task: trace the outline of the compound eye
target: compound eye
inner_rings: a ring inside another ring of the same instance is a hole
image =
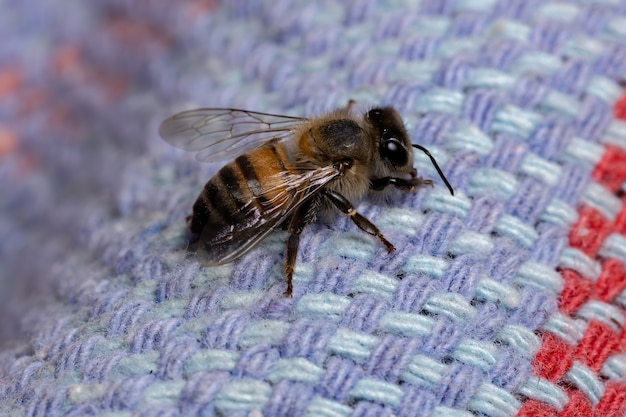
[[[381,156],[389,161],[392,165],[396,167],[400,167],[405,166],[408,162],[408,154],[406,150],[398,139],[394,138],[391,138],[384,141],[381,145]]]

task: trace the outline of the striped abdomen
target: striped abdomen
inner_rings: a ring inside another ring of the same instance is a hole
[[[193,233],[200,235],[197,245],[208,252],[208,261],[212,263],[226,263],[245,253],[260,237],[277,225],[279,218],[278,213],[287,206],[296,191],[288,185],[286,178],[293,170],[283,145],[271,143],[239,157],[222,168],[205,186],[194,205],[190,223],[190,228]]]

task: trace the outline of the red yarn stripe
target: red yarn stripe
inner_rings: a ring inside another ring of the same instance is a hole
[[[564,280],[565,286],[561,294],[559,301],[559,307],[561,312],[567,315],[571,315],[577,311],[583,304],[587,302],[593,289],[593,285],[591,281],[582,277],[579,273],[573,270],[562,270],[561,274]]]
[[[579,249],[591,258],[595,257],[600,247],[606,238],[613,230],[613,224],[609,221],[596,209],[589,207],[582,207],[579,211],[579,221],[574,226],[570,233],[569,238],[570,246]]]
[[[626,179],[626,150],[624,150],[614,146],[608,146],[602,161],[596,167],[593,173],[593,178],[598,182],[602,184],[607,188],[614,192],[618,191]]]
[[[616,332],[606,324],[593,320],[590,324],[583,338],[578,345],[574,357],[580,362],[592,369],[598,373],[609,355],[618,351],[620,334]]]
[[[588,397],[564,379],[575,361],[581,363],[598,374],[609,357],[617,352],[626,352],[626,333],[619,324],[592,320],[581,339],[575,347],[551,333],[542,333],[542,345],[535,358],[533,365],[535,374],[557,384],[567,392],[569,401],[563,410],[557,410],[544,402],[528,399],[517,413],[518,417],[544,416],[573,417],[589,416],[593,417],[622,416],[626,414],[626,382],[600,380],[605,381],[605,391],[598,404],[592,404]],[[622,199],[622,211],[613,219],[606,218],[600,211],[586,205],[579,208],[579,219],[569,232],[569,245],[580,250],[602,266],[601,274],[596,281],[573,270],[560,270],[565,285],[559,300],[559,309],[561,313],[574,318],[582,306],[593,300],[611,304],[626,288],[626,266],[621,259],[605,258],[599,255],[609,235],[618,233],[626,236],[626,197],[621,189],[626,181],[626,151],[616,146],[607,146],[604,155],[593,171],[593,177],[595,181]],[[617,118],[626,120],[626,94],[615,104],[614,113]],[[626,311],[622,308],[622,313],[626,318]]]

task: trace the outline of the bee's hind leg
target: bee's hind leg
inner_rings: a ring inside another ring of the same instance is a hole
[[[323,192],[330,202],[342,212],[350,217],[355,224],[362,230],[369,234],[378,238],[387,248],[388,252],[392,252],[396,250],[392,243],[388,241],[374,224],[365,217],[358,213],[350,201],[338,192],[326,189]]]

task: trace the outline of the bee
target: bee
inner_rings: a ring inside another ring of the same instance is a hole
[[[287,287],[283,295],[291,297],[293,292],[292,282],[301,232],[321,214],[332,214],[338,211],[348,216],[360,229],[379,239],[390,253],[396,249],[372,222],[356,211],[351,201],[359,200],[371,193],[380,193],[391,187],[408,192],[425,185],[432,186],[434,181],[418,177],[413,164],[413,148],[419,149],[427,155],[453,196],[454,191],[433,157],[426,148],[412,143],[399,113],[392,107],[376,107],[358,116],[353,110],[354,101],[350,101],[348,106],[318,117],[303,118],[226,108],[205,108],[181,112],[165,120],[159,128],[160,137],[173,146],[196,153],[196,159],[205,162],[229,161],[207,182],[193,206],[193,213],[186,218],[193,237],[190,248],[200,253],[206,265],[218,265],[232,262],[246,253],[277,227],[286,225],[289,235],[286,245],[285,272]]]

